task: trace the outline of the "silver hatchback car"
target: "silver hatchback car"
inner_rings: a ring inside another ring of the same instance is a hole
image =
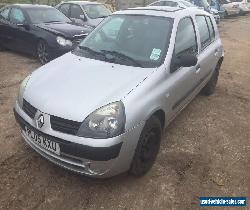
[[[215,21],[212,15],[202,10],[191,8],[182,9],[171,7],[148,7],[129,9],[115,13],[104,21],[83,40],[76,49],[43,66],[24,79],[21,85],[14,112],[17,121],[20,125],[23,138],[32,148],[44,157],[56,164],[72,171],[94,177],[110,177],[127,171],[131,174],[138,176],[144,175],[152,166],[159,150],[162,133],[166,127],[185,106],[200,92],[209,95],[213,93],[219,76],[219,70],[223,60],[224,52]]]

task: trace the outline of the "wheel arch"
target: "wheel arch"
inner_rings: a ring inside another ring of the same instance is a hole
[[[165,120],[166,122],[165,117],[165,113],[163,109],[156,109],[158,110],[154,110],[148,117],[146,121],[150,120],[150,118],[154,116],[154,117],[158,118],[161,124],[162,131],[165,127],[165,122],[166,124]]]

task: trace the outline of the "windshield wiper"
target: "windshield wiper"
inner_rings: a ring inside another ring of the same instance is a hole
[[[100,18],[105,18],[109,16],[107,15],[103,15],[105,16],[100,16],[95,19]]]
[[[78,45],[79,49],[84,50],[94,55],[100,55],[105,57],[105,54],[101,52],[96,51],[88,47],[79,45],[79,47]]]
[[[54,20],[52,21],[47,21],[43,23],[58,23],[62,21],[58,21]]]
[[[103,53],[112,55],[121,59],[133,62],[136,66],[141,67],[141,64],[139,62],[132,58],[122,53],[115,51],[101,50],[102,53],[103,51]]]

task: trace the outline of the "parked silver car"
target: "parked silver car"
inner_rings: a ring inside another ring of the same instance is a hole
[[[214,92],[224,55],[223,49],[215,21],[212,15],[202,10],[191,8],[182,9],[171,7],[142,7],[116,12],[104,21],[73,51],[41,67],[30,75],[22,82],[14,111],[16,119],[20,125],[23,138],[33,149],[52,162],[70,170],[93,177],[109,177],[128,171],[132,174],[138,176],[144,175],[152,166],[159,150],[162,133],[166,127],[187,104],[200,92],[209,95]]]
[[[78,25],[84,26],[88,26],[93,29],[94,28],[105,18],[110,15],[111,15],[111,11],[103,4],[97,2],[81,1],[66,1],[68,2],[63,2],[56,6],[56,8],[62,12],[62,13],[68,17]]]

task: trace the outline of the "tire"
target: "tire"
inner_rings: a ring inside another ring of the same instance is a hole
[[[146,122],[139,139],[131,165],[129,172],[129,174],[139,177],[144,175],[150,170],[154,163],[156,158],[159,151],[161,139],[162,131],[162,129],[160,121],[157,117],[153,116]]]
[[[208,82],[205,86],[201,91],[201,94],[208,96],[213,94],[215,91],[216,86],[218,81],[220,66],[221,66],[221,63],[218,63],[215,70],[214,71],[212,76]]]
[[[37,58],[39,59],[40,63],[44,65],[45,64],[49,62],[50,60],[50,56],[48,46],[49,45],[45,42],[47,41],[41,40],[39,40],[37,46]]]

